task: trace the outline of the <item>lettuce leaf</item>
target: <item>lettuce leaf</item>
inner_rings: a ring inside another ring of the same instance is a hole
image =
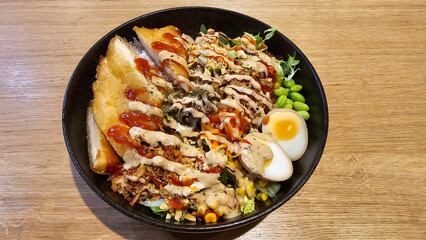
[[[222,171],[219,178],[220,182],[226,186],[232,186],[235,190],[237,187],[237,185],[235,177],[226,169]]]
[[[255,45],[257,50],[258,49],[261,47],[262,40],[263,40],[261,36],[260,38],[260,34],[256,35],[250,34],[252,33],[244,32],[244,36],[245,35],[249,36],[255,40],[256,45]]]
[[[274,34],[277,29],[277,27],[273,27],[271,28],[264,31],[264,32],[266,35],[264,39],[264,41],[268,40],[273,37]]]
[[[201,33],[207,34],[207,30],[205,25],[203,23],[200,27],[200,32],[203,32]]]
[[[282,84],[282,81],[285,80],[287,81],[291,79],[298,69],[295,69],[295,68],[299,63],[300,61],[295,59],[295,55],[296,53],[295,52],[293,56],[290,56],[289,54],[287,61],[283,60],[279,60],[275,59],[278,64],[278,69],[276,69],[277,73],[277,77],[279,81],[280,84]]]
[[[161,217],[165,217],[168,211],[169,210],[162,209],[158,207],[150,207],[151,209],[155,214],[160,216]]]
[[[243,200],[243,202],[241,206],[241,210],[244,214],[248,214],[254,212],[255,210],[254,198],[252,199],[248,199],[246,195]]]
[[[255,181],[254,184],[255,187],[260,191],[266,194],[270,197],[275,197],[276,193],[278,192],[281,187],[282,186],[278,183],[274,182],[269,182],[266,186],[262,187],[258,184],[258,181]]]

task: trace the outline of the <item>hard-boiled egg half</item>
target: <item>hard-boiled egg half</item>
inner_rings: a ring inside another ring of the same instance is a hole
[[[306,150],[308,143],[308,131],[304,119],[295,111],[288,109],[274,109],[268,113],[265,120],[262,124],[262,133],[271,135],[276,138],[279,144],[285,151],[290,159],[293,161],[300,159]]]
[[[286,180],[291,177],[293,170],[292,162],[282,147],[271,137],[265,134],[259,133],[251,133],[244,137],[245,141],[241,144],[242,150],[240,158],[241,163],[247,171],[258,176],[263,179],[270,181],[277,182]]]

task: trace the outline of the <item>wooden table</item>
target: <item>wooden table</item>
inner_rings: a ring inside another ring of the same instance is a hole
[[[126,2],[104,1],[1,1],[0,7],[0,239],[61,239],[117,239],[122,238],[149,239],[201,237],[211,239],[231,238],[250,239],[426,239],[426,1],[406,1],[392,0],[322,1],[212,1],[206,5],[226,8],[247,14],[275,26],[301,48],[315,67],[324,85],[329,103],[330,121],[329,135],[325,151],[317,169],[304,187],[290,201],[259,223],[231,231],[200,236],[165,232],[137,222],[118,212],[98,198],[82,180],[72,165],[64,143],[61,126],[61,111],[63,96],[71,73],[86,51],[102,36],[123,22],[152,11],[171,7],[197,5],[199,1],[132,1]]]

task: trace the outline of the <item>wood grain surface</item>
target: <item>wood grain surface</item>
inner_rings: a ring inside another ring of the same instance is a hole
[[[426,239],[426,12],[426,2],[419,0],[297,1],[255,0],[225,1],[214,0],[203,4],[238,11],[277,27],[303,51],[315,67],[325,88],[329,104],[330,126],[326,148],[318,167],[308,182],[290,201],[258,223],[232,231],[201,235],[178,234],[159,230],[132,220],[113,209],[96,196],[82,180],[72,165],[64,143],[61,126],[61,110],[64,93],[70,76],[78,62],[89,48],[106,33],[122,23],[145,13],[169,7],[199,5],[200,1],[171,1],[167,0],[145,1],[0,1],[0,239],[198,239],[417,239]]]

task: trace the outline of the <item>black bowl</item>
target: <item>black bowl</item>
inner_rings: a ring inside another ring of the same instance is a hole
[[[114,208],[126,215],[142,222],[167,230],[189,232],[207,232],[218,231],[242,226],[260,219],[278,208],[291,198],[305,183],[313,172],[319,161],[325,146],[328,128],[328,112],[325,94],[319,78],[311,64],[302,52],[287,38],[282,34],[278,32],[267,43],[270,52],[276,56],[285,57],[289,54],[296,53],[296,57],[301,63],[297,66],[301,69],[295,76],[296,81],[301,81],[304,87],[303,93],[307,98],[307,103],[310,107],[311,118],[307,122],[309,137],[308,149],[300,160],[293,162],[294,170],[293,176],[288,180],[282,183],[282,188],[275,197],[266,202],[256,202],[256,213],[241,216],[227,220],[221,220],[215,224],[207,224],[200,222],[169,223],[152,213],[150,209],[140,205],[136,205],[132,208],[127,201],[119,194],[112,191],[106,176],[95,174],[90,168],[89,164],[86,134],[86,110],[93,97],[92,84],[95,80],[96,69],[100,55],[105,55],[108,43],[113,36],[119,35],[131,41],[136,36],[132,29],[133,26],[142,26],[151,28],[175,25],[183,32],[193,37],[197,35],[201,24],[225,33],[231,37],[241,36],[245,32],[257,34],[271,27],[267,24],[248,16],[235,12],[216,8],[198,7],[184,7],[157,11],[135,18],[111,31],[96,43],[86,54],[78,64],[70,79],[64,98],[62,116],[64,137],[71,159],[81,176],[89,186],[97,195]]]

